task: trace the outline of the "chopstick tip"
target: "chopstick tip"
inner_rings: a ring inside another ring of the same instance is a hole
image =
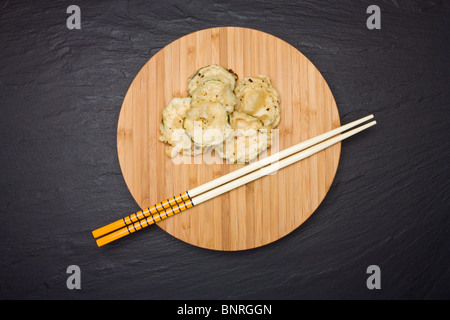
[[[92,231],[92,235],[94,238],[94,239],[99,237],[98,231],[97,230],[93,230],[95,231]]]

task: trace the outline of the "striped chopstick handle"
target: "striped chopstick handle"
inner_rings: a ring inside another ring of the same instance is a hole
[[[127,232],[125,235],[136,231],[182,211],[186,210],[194,205],[187,191],[184,193],[161,202],[150,207],[145,210],[137,212],[123,218],[96,230],[92,231],[94,239],[107,234],[118,236],[118,232]],[[101,243],[107,240],[103,237]],[[110,233],[114,231],[117,232]]]
[[[186,206],[193,202],[192,201],[187,192],[184,193],[161,202],[153,206],[148,208],[144,211],[140,211],[122,219],[127,226],[133,226],[143,220],[147,220],[148,218],[157,219],[153,223],[168,217],[169,216],[184,210],[188,207]]]

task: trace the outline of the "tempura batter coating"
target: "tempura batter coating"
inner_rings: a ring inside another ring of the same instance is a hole
[[[195,90],[200,86],[206,82],[211,80],[220,81],[226,85],[230,85],[231,89],[234,90],[236,86],[237,76],[233,71],[225,69],[224,67],[217,65],[210,65],[197,70],[188,80],[187,89],[189,96],[192,96]]]
[[[261,120],[248,114],[236,111],[231,115],[230,124],[233,130],[233,134],[222,144],[217,147],[216,150],[221,157],[227,159],[228,162],[236,163],[234,162],[242,163],[249,162],[255,159],[271,145],[271,128],[264,126]]]
[[[255,77],[246,77],[236,87],[235,92],[237,100],[236,110],[250,114],[258,118],[263,122],[264,126],[269,126],[273,128],[277,126],[280,120],[280,116],[279,105],[280,101],[278,93],[273,87],[269,77],[262,75]]]
[[[195,144],[196,146],[207,147],[219,144],[226,140],[230,134],[229,115],[220,103],[214,102],[205,102],[201,101],[191,105],[188,111],[186,112],[183,127],[185,129],[187,134]]]

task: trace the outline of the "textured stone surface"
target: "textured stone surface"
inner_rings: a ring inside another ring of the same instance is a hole
[[[81,10],[81,30],[67,30],[67,2],[0,1],[0,299],[379,299],[450,299],[449,133],[450,33],[450,4],[445,1],[233,1],[124,1],[76,1]],[[239,252],[218,252],[197,248],[182,242],[154,227],[99,249],[90,234],[93,229],[138,209],[123,181],[116,154],[116,125],[122,101],[131,81],[148,59],[164,46],[183,35],[204,28],[225,25],[243,26],[268,32],[292,44],[310,59],[324,75],[335,97],[343,124],[373,112],[378,122],[378,126],[343,143],[340,163],[335,180],[324,202],[305,224],[277,242],[254,250]],[[382,290],[368,290],[366,268],[373,264],[381,267]],[[368,30],[366,9],[372,3],[381,7],[381,30]],[[81,290],[68,290],[66,268],[73,263],[81,268]]]

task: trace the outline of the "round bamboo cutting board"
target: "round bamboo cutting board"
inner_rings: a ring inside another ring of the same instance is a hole
[[[269,34],[251,29],[235,27],[219,27],[191,33],[169,44],[152,57],[142,68],[132,83],[124,99],[118,122],[117,143],[119,161],[125,181],[132,195],[142,209],[198,186],[239,168],[245,164],[212,163],[201,158],[191,158],[191,163],[174,161],[165,154],[166,145],[158,140],[162,109],[174,97],[187,97],[186,85],[188,77],[201,67],[213,64],[218,64],[237,73],[240,79],[261,74],[269,76],[280,97],[281,122],[278,126],[278,143],[268,150],[268,154],[284,149],[305,140],[340,126],[340,121],[336,103],[328,86],[321,74],[305,56],[291,45]],[[161,221],[157,225],[170,234],[183,241],[204,248],[229,251],[250,249],[270,243],[286,235],[301,225],[316,209],[324,198],[331,185],[337,169],[340,155],[340,143],[328,149],[270,175],[241,187]]]

